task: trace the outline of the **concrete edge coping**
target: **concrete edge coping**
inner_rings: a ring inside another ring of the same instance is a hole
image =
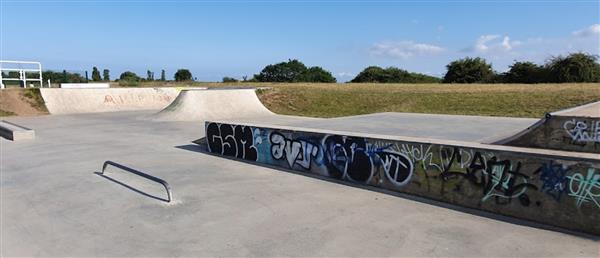
[[[567,160],[575,160],[579,161],[584,160],[590,162],[600,162],[600,155],[593,153],[577,152],[543,149],[519,147],[489,144],[461,141],[426,138],[402,136],[381,134],[360,133],[354,132],[302,127],[271,124],[265,124],[245,122],[237,122],[233,120],[214,120],[212,121],[205,121],[205,127],[207,123],[219,123],[237,125],[250,126],[254,127],[285,130],[313,133],[329,134],[378,139],[410,142],[420,144],[430,144],[481,149],[496,151],[502,151],[513,152],[536,156],[552,156]]]
[[[31,139],[35,138],[35,130],[4,120],[0,120],[0,136],[10,140],[15,141],[27,139]]]
[[[567,117],[571,116],[572,117],[582,117],[597,118],[599,117],[588,115],[576,115],[571,113],[578,111],[579,110],[584,110],[589,107],[597,105],[600,106],[600,101],[595,101],[593,102],[582,105],[553,112],[549,113],[550,115],[555,116],[559,116],[563,117],[563,116]]]

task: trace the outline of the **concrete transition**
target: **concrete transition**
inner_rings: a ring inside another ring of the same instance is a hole
[[[258,98],[254,89],[213,89],[209,90],[183,90],[171,104],[156,114],[150,117],[151,120],[160,121],[203,121],[219,119],[230,119],[241,118],[250,119],[258,117],[272,116],[275,115],[263,105]]]
[[[499,141],[495,144],[500,144],[514,146],[539,148],[596,153],[600,153],[600,101],[574,108],[547,114],[545,118],[519,133],[515,135]]]
[[[213,153],[305,173],[361,184],[433,199],[467,207],[479,209],[574,230],[600,235],[600,157],[595,154],[545,150],[463,142],[355,133],[305,128],[250,124],[237,124],[210,121],[205,124],[206,137],[196,141]]]
[[[69,89],[41,88],[40,90],[48,111],[52,114],[94,113],[99,112],[131,111],[140,110],[159,110],[170,104],[176,97],[179,92],[178,88],[121,88],[99,89]]]
[[[25,127],[6,121],[2,120],[1,122],[0,120],[0,136],[7,139],[14,141],[17,141],[29,139],[33,139],[35,138],[35,134],[34,130]]]

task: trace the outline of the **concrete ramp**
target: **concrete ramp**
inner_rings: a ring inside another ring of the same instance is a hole
[[[171,104],[150,118],[151,120],[160,121],[203,121],[220,119],[249,118],[271,116],[276,115],[270,111],[261,103],[256,94],[255,89],[212,89],[210,90],[183,90]]]
[[[540,148],[581,152],[600,153],[600,101],[585,105],[548,114],[542,119],[533,125],[513,136],[495,142],[495,144],[499,144],[512,146]]]
[[[170,104],[176,97],[179,91],[177,88],[120,88],[98,89],[69,89],[41,88],[40,90],[48,111],[52,114],[96,113],[101,112],[131,111],[140,110],[159,110]]]

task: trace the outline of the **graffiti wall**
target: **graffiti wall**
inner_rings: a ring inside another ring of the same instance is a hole
[[[514,146],[527,147],[547,148],[552,149],[583,152],[600,153],[600,118],[564,116],[553,116],[545,119],[543,124],[522,135],[503,144]]]
[[[600,234],[600,159],[583,161],[567,157],[561,158],[512,152],[413,142],[407,142],[307,132],[294,131],[207,122],[205,142],[210,152],[217,154],[280,167],[304,173],[318,175],[420,196],[463,206],[480,209],[594,234]]]

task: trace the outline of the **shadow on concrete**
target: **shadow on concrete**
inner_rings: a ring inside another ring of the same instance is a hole
[[[196,144],[186,144],[188,145],[183,145],[175,146],[175,148],[191,151],[203,153],[209,153],[207,149],[206,148]]]
[[[197,152],[203,154],[217,157],[261,167],[287,172],[293,174],[304,176],[329,182],[386,194],[418,202],[437,206],[477,216],[496,220],[522,226],[526,226],[545,230],[549,230],[584,238],[600,242],[600,236],[593,235],[588,233],[576,231],[564,228],[528,220],[490,212],[473,208],[457,205],[417,196],[393,191],[368,185],[339,180],[315,174],[301,173],[301,172],[276,166],[249,161],[232,157],[215,154],[208,151],[207,147],[195,144],[188,144],[186,145],[175,146],[175,148]]]
[[[137,193],[160,201],[169,202],[169,200],[161,197],[149,194],[138,189],[123,182],[113,178],[105,175],[100,172],[95,172],[93,173],[108,180],[120,185]]]

